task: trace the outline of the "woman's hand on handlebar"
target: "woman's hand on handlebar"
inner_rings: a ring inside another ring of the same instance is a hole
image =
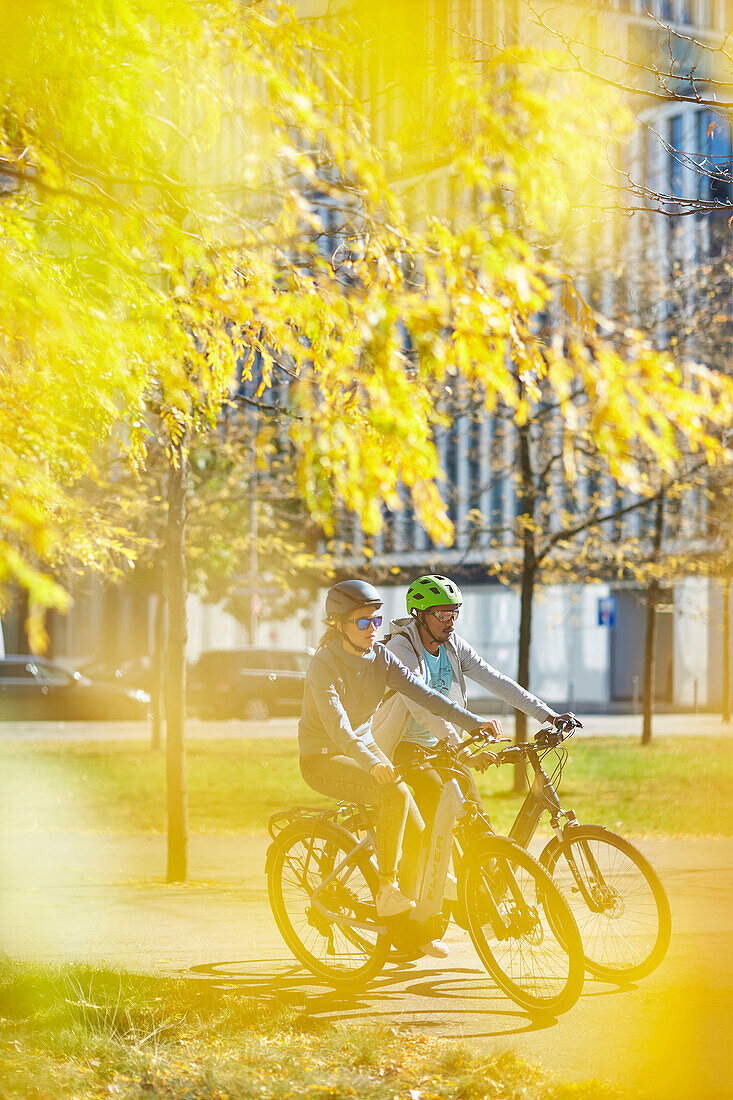
[[[376,762],[370,769],[370,775],[380,784],[385,784],[395,782],[397,778],[393,766],[388,762]]]

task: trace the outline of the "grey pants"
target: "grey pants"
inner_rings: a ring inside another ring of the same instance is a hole
[[[420,842],[424,824],[416,805],[404,782],[381,784],[346,755],[329,756],[324,754],[303,756],[300,760],[301,773],[306,783],[317,792],[340,801],[346,801],[377,808],[376,832],[377,867],[382,875],[393,876],[399,860],[401,886],[406,893],[413,894]]]

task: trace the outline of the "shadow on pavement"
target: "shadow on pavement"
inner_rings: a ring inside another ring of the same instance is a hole
[[[513,1005],[480,969],[457,967],[430,969],[417,962],[392,964],[366,985],[335,988],[299,966],[274,959],[264,959],[255,963],[232,960],[198,964],[186,969],[182,974],[203,980],[224,992],[235,992],[248,996],[273,1000],[301,1011],[305,1017],[352,1024],[373,1022],[414,1027],[444,1035],[448,1031],[462,1038],[496,1038],[542,1031],[557,1026],[557,1018],[547,1014],[534,1014]],[[604,986],[589,990],[586,984],[586,995],[599,996],[619,992]]]

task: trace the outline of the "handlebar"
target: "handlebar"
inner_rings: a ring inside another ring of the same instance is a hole
[[[396,774],[403,778],[416,769],[439,766],[443,771],[465,770],[465,763],[460,757],[459,752],[462,747],[473,742],[475,738],[469,738],[462,742],[460,748],[454,746],[445,741],[441,741],[433,748],[419,747],[419,757],[403,764],[392,763]]]
[[[466,762],[459,757],[460,750],[475,745],[481,746],[491,753],[493,746],[505,745],[509,747],[499,749],[496,755],[496,766],[527,756],[532,751],[557,748],[581,724],[571,718],[561,721],[557,719],[549,725],[543,726],[536,734],[532,741],[513,744],[510,737],[495,738],[484,732],[477,732],[464,739],[458,748],[442,740],[432,749],[420,747],[421,758],[404,765],[392,764],[396,773],[402,777],[411,770],[422,767],[442,766],[445,770],[465,766]]]

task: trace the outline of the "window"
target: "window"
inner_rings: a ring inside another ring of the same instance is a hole
[[[36,666],[30,662],[22,662],[4,661],[0,663],[0,678],[7,678],[33,680],[36,674]]]
[[[39,661],[37,665],[37,670],[36,674],[39,679],[48,684],[68,684],[72,678],[66,671],[59,667],[44,661]]]
[[[717,201],[733,201],[731,188],[733,165],[730,124],[722,117],[710,110],[704,110],[697,113],[697,145],[696,156],[699,173],[698,194],[701,199]]]
[[[393,552],[395,545],[395,523],[396,519],[395,514],[385,503],[382,507],[383,526],[382,529],[382,544],[383,552],[388,553]]]
[[[481,510],[481,487],[482,473],[481,450],[481,420],[473,417],[469,422],[468,457],[468,486],[469,498],[468,505],[470,510]]]
[[[491,422],[491,454],[490,459],[491,471],[490,510],[492,534],[496,536],[501,534],[504,520],[503,512],[504,508],[504,481],[506,474],[506,469],[504,459],[504,435],[501,422],[495,417]]]
[[[233,654],[232,660],[238,671],[247,670],[262,670],[269,669],[271,665],[268,651],[260,650],[254,650],[250,652],[238,653]]]
[[[669,148],[669,176],[668,183],[670,196],[676,198],[682,196],[683,182],[683,168],[681,156],[682,148],[682,115],[676,115],[669,119],[667,141]]]
[[[310,659],[310,654],[306,652],[295,652],[286,654],[287,662],[285,667],[292,668],[297,671],[302,672],[306,672]]]
[[[459,420],[455,419],[449,429],[446,449],[445,470],[448,483],[447,487],[448,501],[448,515],[453,524],[457,524],[458,514],[458,458],[459,454],[458,439]]]
[[[717,0],[716,4],[717,12],[716,26],[728,34],[733,26],[733,0]]]
[[[698,0],[698,17],[697,21],[699,26],[708,27],[711,25],[711,19],[710,0]]]
[[[728,222],[733,206],[733,152],[730,123],[712,110],[704,110],[697,113],[696,126],[696,145],[695,160],[698,172],[697,193],[700,202],[718,204],[717,210],[714,206],[705,210],[702,224],[703,246],[711,256],[720,255],[728,235]]]

